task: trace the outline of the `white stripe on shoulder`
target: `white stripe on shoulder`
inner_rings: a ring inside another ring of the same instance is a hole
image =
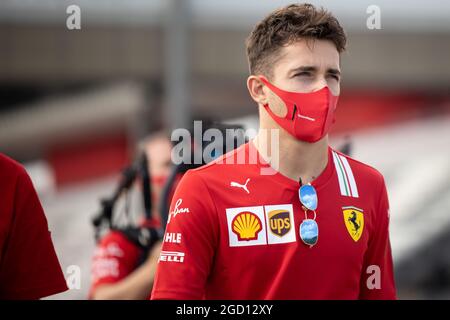
[[[341,194],[346,196],[349,194],[346,192],[345,183],[345,179],[343,171],[340,168],[341,166],[338,159],[337,160],[338,155],[334,152],[336,151],[332,151],[334,163],[336,171],[338,178]]]
[[[357,187],[355,179],[351,168],[346,158],[346,157],[339,155],[339,157],[341,160],[345,168],[345,170],[347,173],[349,182],[351,189],[351,194],[354,196],[352,197],[358,198],[359,196]]]

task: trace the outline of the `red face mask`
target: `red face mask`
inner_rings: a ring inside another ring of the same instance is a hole
[[[311,143],[319,141],[329,132],[331,125],[335,120],[335,112],[337,103],[339,96],[334,96],[327,86],[317,91],[309,93],[304,93],[290,92],[282,90],[272,84],[264,77],[260,77],[261,81],[268,86],[270,90],[274,92],[285,104],[287,108],[287,113],[285,117],[279,117],[273,113],[267,104],[264,107],[272,118],[275,121],[285,130],[297,139]]]
[[[154,185],[159,187],[163,187],[165,184],[168,178],[168,176],[164,175],[160,175],[156,176],[151,176],[151,183]]]

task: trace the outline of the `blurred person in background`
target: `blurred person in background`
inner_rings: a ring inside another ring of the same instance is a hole
[[[396,299],[396,294],[388,229],[389,223],[389,203],[383,176],[375,169],[331,148],[328,141],[328,133],[332,123],[340,90],[340,55],[346,48],[346,36],[339,22],[331,13],[308,4],[288,6],[275,11],[258,23],[247,40],[247,52],[251,73],[247,81],[248,92],[259,107],[259,131],[255,139],[222,157],[212,163],[186,173],[180,183],[173,198],[166,233],[172,235],[169,242],[164,240],[151,299]],[[270,141],[270,129],[279,133],[279,141]],[[279,162],[271,162],[274,148],[270,143],[274,143]],[[273,174],[261,174],[266,167],[273,167]],[[254,154],[260,162],[247,162]],[[245,163],[237,163],[236,159],[246,159]]]
[[[135,300],[147,299],[150,295],[161,242],[157,242],[147,253],[135,244],[120,231],[112,230],[102,237],[98,244],[93,257],[91,287],[89,295],[91,299],[103,300],[107,299],[122,300],[120,299]],[[171,142],[166,134],[162,132],[158,132],[151,135],[142,141],[139,149],[146,153],[148,160],[148,167],[151,177],[151,195],[153,204],[152,209],[152,219],[148,220],[143,217],[139,224],[144,227],[153,227],[158,228],[160,223],[160,215],[159,210],[160,198],[166,181],[171,169]]]
[[[26,300],[37,299],[62,292],[68,290],[64,276],[53,245],[46,217],[32,182],[24,168],[12,159],[0,154],[0,270],[0,299],[17,300]]]

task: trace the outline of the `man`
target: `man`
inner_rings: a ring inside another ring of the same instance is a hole
[[[149,298],[153,284],[153,280],[160,249],[160,243],[155,244],[142,264],[140,262],[144,252],[119,231],[111,231],[103,237],[97,247],[93,258],[92,273],[92,283],[89,296],[93,299],[102,300],[110,299],[119,300],[140,300]],[[171,169],[171,142],[164,133],[154,133],[142,142],[140,150],[147,153],[149,170],[151,177],[151,184],[154,221],[141,221],[141,226],[159,227],[159,213],[158,206],[163,187]]]
[[[68,290],[66,282],[54,249],[46,218],[33,185],[24,168],[12,159],[0,154],[0,295],[0,300],[26,300],[37,299],[62,292]]]
[[[287,6],[272,13],[258,24],[247,39],[247,52],[251,73],[247,82],[250,95],[259,107],[260,129],[255,139],[213,163],[188,172],[182,179],[173,198],[170,217],[165,233],[180,241],[164,241],[152,295],[153,299],[396,299],[391,252],[388,233],[389,205],[383,176],[374,169],[330,148],[327,134],[334,119],[334,114],[340,89],[340,53],[345,50],[346,36],[337,19],[328,12],[308,4]],[[271,152],[276,141],[269,140],[270,134],[263,134],[268,130],[279,130],[279,142],[276,146],[279,155],[277,164]],[[235,159],[249,158],[255,152],[264,160],[254,163],[236,164]],[[262,174],[268,164],[275,170],[273,175]]]

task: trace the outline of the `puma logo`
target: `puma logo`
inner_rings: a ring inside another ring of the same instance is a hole
[[[236,187],[244,189],[249,195],[250,192],[247,187],[247,185],[250,180],[250,178],[248,178],[243,186],[242,184],[232,181],[229,186]]]

